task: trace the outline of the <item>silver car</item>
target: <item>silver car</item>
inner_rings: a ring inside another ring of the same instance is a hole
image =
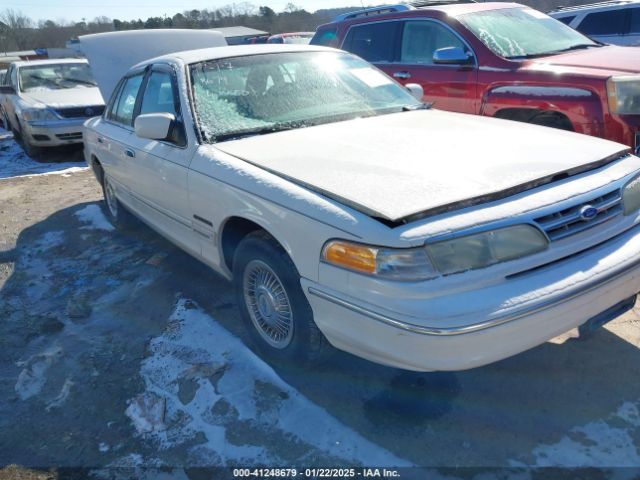
[[[640,46],[640,0],[624,0],[620,1],[601,2],[573,7],[562,7],[550,12],[548,14],[582,33],[598,41],[609,44],[614,44],[626,46]]]

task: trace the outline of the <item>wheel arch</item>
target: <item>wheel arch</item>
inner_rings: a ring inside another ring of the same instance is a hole
[[[233,261],[235,253],[240,242],[250,234],[256,232],[263,232],[274,240],[289,256],[295,265],[295,262],[291,256],[291,250],[288,246],[287,242],[282,241],[279,235],[274,234],[274,229],[265,225],[257,219],[241,215],[233,215],[226,218],[222,223],[219,230],[218,239],[218,243],[220,252],[221,264],[229,273],[233,274]]]

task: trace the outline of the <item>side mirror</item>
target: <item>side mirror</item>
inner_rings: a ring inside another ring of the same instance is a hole
[[[447,47],[436,50],[433,57],[434,64],[443,65],[468,65],[472,63],[473,59],[473,55],[464,49],[459,47]]]
[[[168,137],[173,122],[175,122],[175,116],[170,113],[150,113],[137,116],[134,123],[134,130],[136,135],[141,138],[156,140],[163,140]]]
[[[15,88],[13,86],[9,85],[0,85],[0,94],[16,94]]]
[[[410,93],[413,97],[420,101],[422,101],[422,100],[424,96],[424,91],[423,87],[419,84],[414,83],[410,83],[405,85],[405,87]]]

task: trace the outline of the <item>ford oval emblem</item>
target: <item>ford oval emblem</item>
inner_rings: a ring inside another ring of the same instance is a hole
[[[93,116],[94,112],[92,108],[86,108],[84,112],[86,116],[90,117]]]
[[[580,218],[585,221],[589,221],[593,219],[597,216],[599,212],[598,209],[590,205],[585,205],[580,211]]]

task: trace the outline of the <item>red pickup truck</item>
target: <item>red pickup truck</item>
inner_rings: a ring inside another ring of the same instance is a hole
[[[404,84],[415,83],[422,85],[425,93],[424,99],[445,110],[503,118],[554,127],[600,137],[626,144],[640,154],[640,48],[611,46],[594,41],[539,11],[514,3],[480,3],[460,1],[413,2],[413,6],[401,5],[370,8],[337,17],[333,22],[319,27],[311,43],[341,48],[361,56]]]

